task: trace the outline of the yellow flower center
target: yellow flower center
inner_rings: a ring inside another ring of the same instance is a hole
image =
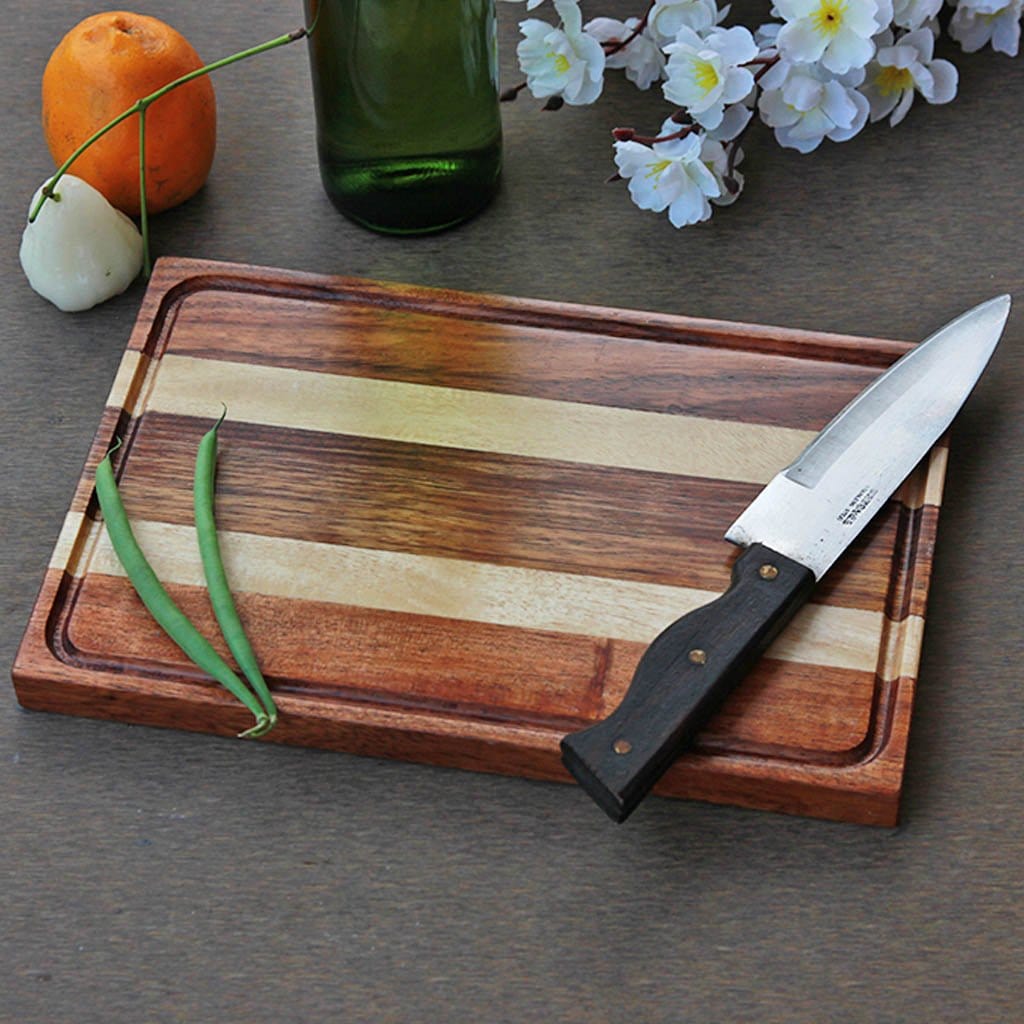
[[[671,160],[663,159],[650,165],[649,164],[649,169],[645,177],[650,178],[655,177],[659,177],[670,164]]]
[[[887,66],[881,66],[876,77],[876,84],[880,92],[884,95],[890,95],[896,92],[900,92],[913,87],[914,83],[910,69]]]
[[[555,70],[560,74],[566,74],[570,69],[570,63],[568,58],[563,54],[555,54],[553,53],[548,55],[553,57]]]
[[[835,35],[841,27],[846,6],[846,0],[823,0],[815,12],[810,16],[815,29],[820,34],[831,37]]]
[[[708,93],[719,84],[720,77],[714,65],[709,61],[698,59],[694,61],[694,78],[698,86],[703,92]]]

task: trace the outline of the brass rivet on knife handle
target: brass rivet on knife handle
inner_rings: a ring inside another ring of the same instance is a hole
[[[695,648],[688,651],[688,660],[695,665],[702,665],[706,663],[707,659],[706,650]]]
[[[778,568],[772,564],[766,563],[761,566],[759,570],[760,577],[765,580],[774,580],[778,575]]]
[[[628,754],[632,749],[632,745],[628,740],[621,738],[614,742],[613,749],[616,754],[623,755]]]

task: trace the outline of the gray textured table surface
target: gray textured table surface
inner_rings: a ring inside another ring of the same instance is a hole
[[[656,799],[617,829],[573,788],[20,711],[8,684],[0,685],[0,923],[0,1022],[324,1021],[367,1022],[1016,1021],[1024,1004],[1022,694],[1021,453],[1024,448],[1024,311],[1016,311],[997,356],[955,428],[909,761],[902,827],[885,831]],[[191,203],[154,221],[156,251],[470,289],[917,340],[960,309],[1002,290],[1024,299],[1021,220],[1024,59],[956,54],[962,94],[949,108],[917,106],[900,130],[878,127],[807,157],[779,150],[763,131],[747,144],[748,188],[740,203],[703,228],[676,233],[664,218],[634,210],[620,186],[607,185],[612,124],[651,125],[662,105],[628,87],[613,87],[596,107],[542,114],[528,98],[505,107],[507,154],[503,191],[487,214],[452,234],[406,241],[376,237],[341,220],[326,203],[316,177],[306,53],[297,45],[219,73],[219,153],[208,187]],[[38,124],[40,71],[60,35],[94,7],[76,0],[51,8],[10,0],[0,29],[2,216],[0,339],[3,579],[0,657],[7,672],[141,297],[140,286],[92,313],[68,318],[33,295],[18,270],[17,245],[29,196],[50,167]],[[209,59],[280,33],[299,21],[298,3],[162,0],[146,8],[180,28]],[[505,80],[513,81],[514,23],[524,8],[502,5]]]

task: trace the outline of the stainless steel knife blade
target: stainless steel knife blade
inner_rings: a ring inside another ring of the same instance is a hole
[[[965,312],[909,352],[844,408],[791,465],[778,474],[730,527],[725,538],[741,546],[760,542],[808,567],[819,580],[950,425],[987,364],[999,340],[1010,310],[1010,296],[1002,295]]]
[[[806,600],[814,586],[946,430],[970,394],[999,341],[1010,311],[1011,297],[1003,294],[959,316],[906,354],[838,414],[797,459],[772,480],[726,532],[726,538],[746,549],[735,561],[730,589],[722,596],[671,624],[647,647],[620,706],[602,722],[563,738],[561,746],[564,764],[593,799],[617,822],[627,817]]]

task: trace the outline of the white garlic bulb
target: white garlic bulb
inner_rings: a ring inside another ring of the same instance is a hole
[[[43,206],[35,221],[26,225],[20,248],[21,264],[32,288],[63,311],[71,312],[86,310],[124,291],[139,273],[143,262],[143,239],[135,224],[123,213],[112,206],[102,194],[86,182],[71,175],[63,175],[55,190],[58,199],[50,199]],[[42,191],[42,185],[33,198],[30,209],[34,208]]]

